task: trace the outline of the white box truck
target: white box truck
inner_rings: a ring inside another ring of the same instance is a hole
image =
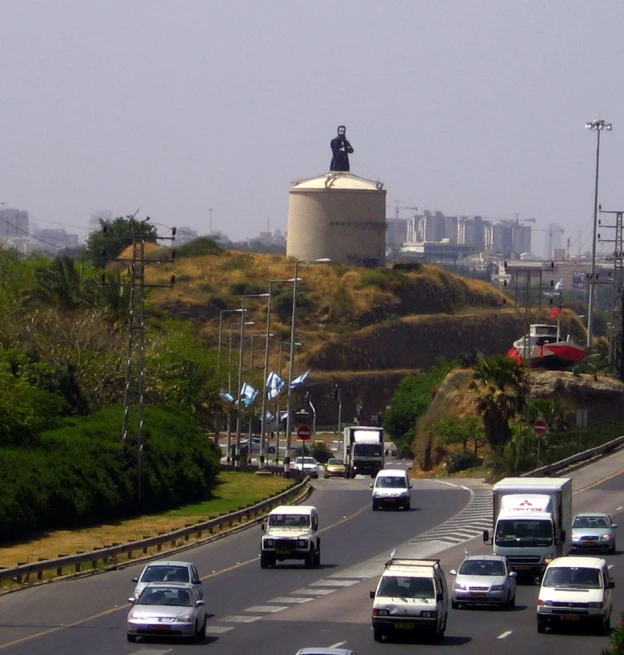
[[[356,474],[366,475],[375,478],[379,470],[383,469],[385,460],[384,428],[380,427],[364,426],[349,426],[344,428],[343,438],[344,458],[346,469],[346,477],[354,478]]]
[[[492,543],[494,554],[506,557],[509,564],[521,575],[532,575],[541,578],[546,567],[553,559],[568,554],[571,548],[572,494],[572,480],[565,478],[518,478],[505,478],[493,486],[493,518],[494,532],[484,531],[483,538],[486,543]]]

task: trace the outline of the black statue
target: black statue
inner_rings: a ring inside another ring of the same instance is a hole
[[[339,171],[346,172],[350,171],[350,167],[348,155],[354,152],[353,148],[346,138],[346,128],[344,125],[340,125],[337,129],[338,136],[330,141],[330,145],[332,152],[332,159],[330,165],[330,171]]]

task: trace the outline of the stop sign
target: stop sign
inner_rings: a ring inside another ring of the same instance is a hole
[[[297,436],[302,440],[306,440],[310,439],[312,432],[309,426],[303,425],[298,428],[297,432]]]
[[[537,419],[533,424],[533,431],[538,435],[542,435],[548,433],[548,427],[546,422],[542,419]]]

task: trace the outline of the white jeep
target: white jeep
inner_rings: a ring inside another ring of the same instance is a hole
[[[275,566],[276,562],[288,559],[303,559],[307,569],[320,565],[321,553],[317,509],[313,506],[280,506],[271,511],[266,521],[261,525],[265,533],[262,538],[260,568]]]

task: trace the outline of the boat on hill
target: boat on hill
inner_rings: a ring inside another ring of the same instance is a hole
[[[539,367],[553,369],[563,369],[583,361],[586,351],[585,347],[571,340],[569,334],[566,340],[561,340],[560,325],[538,324],[530,324],[529,333],[514,342],[507,355],[520,362],[532,367]]]

